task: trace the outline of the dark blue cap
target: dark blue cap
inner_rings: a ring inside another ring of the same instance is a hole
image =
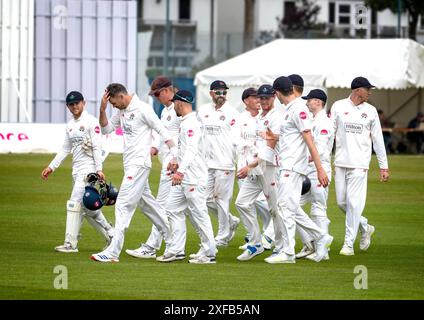
[[[76,91],[71,91],[66,97],[66,103],[67,105],[73,103],[77,103],[84,100],[84,99],[83,95],[80,92]]]
[[[327,99],[327,95],[326,94],[323,90],[318,89],[314,89],[310,91],[307,96],[304,96],[301,98],[306,99],[310,99],[315,98],[320,100],[326,103]]]
[[[351,89],[364,88],[374,88],[375,86],[370,83],[367,78],[361,77],[357,77],[352,81],[351,85]]]
[[[304,87],[304,81],[302,77],[300,75],[296,74],[293,74],[288,76],[288,78],[291,80],[292,84],[300,87]]]
[[[191,104],[195,103],[194,102],[194,98],[191,92],[186,90],[179,90],[174,96],[171,100],[171,101],[175,101],[177,100],[181,101]]]
[[[260,97],[269,97],[274,95],[275,93],[275,91],[272,86],[268,84],[264,84],[258,88],[257,95]]]
[[[252,87],[245,89],[242,94],[242,99],[243,101],[249,97],[252,96],[257,96],[258,94],[257,95],[257,90]]]
[[[284,91],[291,90],[293,87],[293,85],[289,77],[281,76],[276,79],[275,80],[273,84],[273,89],[275,90],[279,90]]]
[[[220,80],[217,80],[213,82],[212,83],[210,86],[210,90],[223,89],[229,89],[224,81]]]

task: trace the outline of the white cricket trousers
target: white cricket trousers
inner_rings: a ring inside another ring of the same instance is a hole
[[[252,209],[255,215],[261,219],[262,223],[262,231],[265,232],[265,231],[268,227],[271,221],[271,217],[269,213],[269,208],[266,197],[265,196],[263,192],[263,190],[262,189],[259,195],[254,202],[254,205],[252,205]],[[240,191],[244,182],[249,180],[249,176],[243,179],[238,179],[239,193],[240,195]],[[249,233],[247,236],[248,236],[249,239]]]
[[[147,216],[158,229],[164,239],[167,246],[171,243],[171,234],[168,221],[164,209],[158,203],[151,193],[147,180],[151,169],[141,166],[131,166],[124,169],[124,176],[115,206],[115,229],[114,236],[110,245],[102,252],[110,255],[115,258],[118,258],[122,250],[124,239],[124,235],[126,230],[129,226],[137,205],[139,205],[144,214]]]
[[[320,183],[316,171],[312,171],[307,175],[311,182],[311,188],[309,192],[301,196],[300,203],[300,207],[297,215],[296,216],[296,230],[304,244],[306,244],[316,239],[319,234],[315,233],[319,230],[316,227],[312,229],[302,227],[306,221],[300,222],[297,222],[307,216],[302,207],[308,203],[311,203],[311,209],[310,218],[314,223],[324,234],[328,234],[328,226],[330,221],[327,217],[327,203],[329,186],[323,187]],[[331,172],[327,172],[327,176],[331,178]]]
[[[166,204],[166,211],[168,216],[173,239],[179,239],[186,238],[185,216],[185,212],[188,208],[188,214],[192,224],[201,241],[201,252],[210,257],[215,257],[216,253],[216,247],[211,220],[207,210],[206,199],[206,190],[205,186],[184,184],[183,185],[173,186],[171,187]],[[185,252],[185,243],[177,242],[173,241],[168,251],[175,254]],[[184,224],[184,228],[179,227]]]
[[[354,243],[359,229],[360,229],[362,234],[368,230],[368,221],[362,214],[366,203],[367,183],[367,179],[368,169],[335,167],[335,186],[337,203],[339,207],[346,215],[346,219],[345,226],[346,230],[345,235],[345,245],[353,248]]]
[[[229,212],[230,202],[232,198],[234,184],[235,172],[234,170],[230,170],[208,169],[208,178],[206,190],[207,200],[207,205],[210,210],[218,215],[218,232],[215,238],[216,241],[227,243],[230,236],[230,220],[234,220],[234,216]]]
[[[162,168],[161,173],[158,191],[156,199],[160,206],[165,207],[168,200],[169,194],[171,190],[172,183],[170,174],[166,168]],[[162,235],[154,224],[152,226],[151,232],[147,241],[146,240],[146,245],[156,250],[160,249],[162,242]],[[173,242],[177,243],[179,247],[184,247],[186,242],[186,226],[185,221],[181,222],[180,220],[180,224],[176,227],[184,231],[180,233],[181,238],[173,238]],[[184,254],[184,250],[183,252],[176,252],[179,254]]]

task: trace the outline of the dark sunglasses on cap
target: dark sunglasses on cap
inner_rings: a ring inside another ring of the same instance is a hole
[[[225,90],[222,91],[218,90],[214,90],[214,93],[217,95],[225,95],[223,96],[227,95],[227,91]]]

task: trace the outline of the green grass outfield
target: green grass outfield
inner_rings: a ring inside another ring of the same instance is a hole
[[[360,252],[357,243],[354,257],[338,256],[344,237],[344,216],[337,208],[335,202],[334,185],[331,185],[328,214],[331,221],[330,230],[335,239],[333,243],[329,261],[318,263],[302,260],[293,265],[270,265],[263,261],[269,252],[243,263],[236,261],[245,231],[241,225],[229,247],[220,249],[216,265],[190,265],[187,260],[166,264],[132,258],[123,252],[118,264],[102,264],[89,260],[90,254],[98,252],[105,245],[100,236],[85,222],[82,229],[83,237],[79,244],[80,253],[74,254],[57,253],[52,249],[63,242],[66,216],[65,205],[71,191],[71,177],[70,156],[46,183],[40,179],[41,170],[52,160],[52,155],[0,155],[0,252],[0,299],[351,299],[424,299],[424,156],[390,156],[389,161],[392,177],[388,184],[379,183],[376,159],[372,160],[367,203],[365,213],[370,223],[376,226],[376,232],[371,246],[367,252]],[[124,249],[138,247],[141,241],[145,241],[152,225],[138,210],[134,216],[125,240]],[[122,161],[120,155],[110,155],[105,163],[106,177],[119,187],[122,175]],[[368,269],[368,290],[358,290],[354,289],[354,267],[362,264]],[[68,271],[68,290],[55,290],[53,283],[57,275],[53,271],[56,265],[65,265]],[[198,239],[189,223],[186,254],[196,252],[198,248]],[[157,192],[159,170],[156,162],[150,180],[153,192]],[[109,220],[114,221],[113,208],[107,207],[104,211]],[[213,216],[213,223],[216,230],[216,220]]]

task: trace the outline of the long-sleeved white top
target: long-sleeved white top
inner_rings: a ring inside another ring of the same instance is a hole
[[[240,114],[239,119],[239,124],[238,128],[240,133],[239,140],[237,147],[237,165],[238,169],[240,169],[251,163],[256,159],[258,152],[256,144],[258,139],[257,132],[257,116],[252,116],[249,111],[245,111]]]
[[[67,123],[65,137],[63,145],[61,149],[49,165],[49,166],[53,171],[59,167],[70,152],[73,156],[72,161],[72,174],[86,174],[102,170],[101,141],[100,126],[97,119],[84,110],[78,119],[73,118]],[[91,142],[91,150],[90,154],[84,150],[83,145],[88,142]]]
[[[183,182],[184,184],[197,185],[197,184],[206,185],[208,173],[207,165],[205,161],[202,143],[203,143],[203,134],[200,121],[198,119],[195,112],[192,112],[181,118],[180,128],[178,138],[178,171],[184,174]]]
[[[259,137],[258,142],[258,149],[260,149],[261,155],[267,152],[266,150],[268,149],[266,140],[262,138],[268,128],[275,134],[279,135],[281,131],[282,119],[282,113],[274,107],[274,108],[269,111],[264,115],[263,113],[259,114],[257,121],[257,128]],[[274,149],[274,154],[272,158],[272,162],[267,161],[267,165],[275,166],[279,166],[279,152],[280,146],[278,142]]]
[[[136,165],[151,168],[151,162],[150,149],[152,145],[152,131],[155,130],[165,142],[170,140],[171,136],[155,113],[152,106],[140,100],[136,94],[134,94],[130,103],[127,108],[120,110],[109,119],[107,125],[102,128],[102,133],[107,134],[113,132],[117,127],[122,126],[124,143],[123,157],[124,167]]]
[[[322,165],[324,169],[327,173],[331,173],[331,155],[334,142],[334,131],[333,124],[331,120],[327,114],[325,109],[323,109],[314,116],[312,114],[312,132],[313,140],[319,154]],[[316,171],[316,167],[312,159],[309,159],[309,165],[308,172]]]
[[[369,169],[369,164],[371,160],[372,148],[374,148],[378,161],[380,169],[388,169],[388,164],[381,126],[376,108],[368,103],[363,103],[359,105],[355,106],[350,98],[335,101],[331,109],[331,117],[333,121],[336,142],[335,159],[334,164],[339,167],[352,168]]]
[[[202,124],[204,131],[204,146],[206,161],[209,169],[231,170],[235,170],[236,154],[236,149],[238,141],[239,132],[238,125],[238,119],[240,115],[238,111],[226,103],[218,109],[217,110],[212,103],[201,106],[198,113],[198,117]]]
[[[280,134],[280,150],[279,154],[280,168],[283,170],[288,170],[303,174],[307,174],[308,164],[308,149],[305,141],[304,141],[302,133],[309,131],[312,129],[310,118],[309,111],[305,104],[296,99],[285,106],[286,111],[284,112]]]

